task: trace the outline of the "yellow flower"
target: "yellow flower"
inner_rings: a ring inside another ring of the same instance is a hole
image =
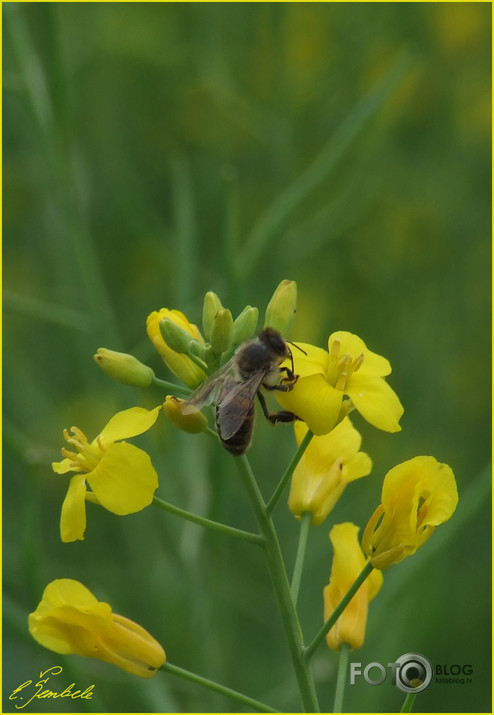
[[[379,429],[390,432],[400,431],[399,420],[403,413],[403,408],[396,394],[383,378],[392,372],[388,360],[370,351],[359,337],[350,333],[341,331],[331,334],[328,343],[328,351],[308,344],[296,343],[305,351],[306,355],[296,349],[292,350],[295,372],[300,377],[291,392],[277,392],[276,397],[283,407],[291,411],[308,424],[309,428],[317,435],[325,434],[331,431],[345,413],[343,397],[347,395],[355,407],[368,422]]]
[[[59,654],[75,654],[99,659],[113,664],[134,675],[145,678],[151,678],[166,659],[166,654],[161,645],[141,626],[122,616],[113,613],[109,604],[98,601],[92,593],[80,582],[72,579],[57,579],[46,586],[41,602],[35,611],[29,615],[29,630],[34,639],[45,647]]]
[[[147,332],[151,341],[161,356],[167,367],[189,387],[194,388],[206,378],[206,372],[193,362],[189,356],[175,351],[168,346],[163,337],[160,328],[160,321],[166,318],[174,322],[181,328],[188,333],[195,339],[204,344],[203,338],[198,328],[189,322],[185,315],[179,311],[163,308],[158,311],[154,311],[147,317]]]
[[[457,488],[453,472],[448,465],[439,463],[433,456],[418,456],[394,467],[387,474],[383,483],[381,504],[374,513],[365,529],[362,541],[363,549],[368,555],[373,566],[378,569],[384,569],[414,553],[432,534],[436,526],[448,520],[455,510],[458,500]]]
[[[361,436],[347,417],[327,435],[313,437],[293,474],[288,504],[291,511],[299,519],[304,512],[312,512],[312,525],[321,524],[339,499],[348,483],[370,473],[372,466],[371,460],[367,454],[360,452]],[[301,443],[307,431],[307,426],[302,422],[296,422],[294,426],[297,443]]]
[[[366,560],[358,542],[358,536],[359,528],[351,523],[347,522],[333,526],[330,534],[330,538],[333,545],[334,553],[329,584],[323,589],[324,605],[324,620],[327,621],[365,566]],[[326,636],[329,647],[337,652],[343,643],[349,644],[352,649],[360,648],[364,641],[368,610],[368,604],[378,592],[382,584],[383,579],[381,571],[373,570],[358,590],[334,625]]]
[[[90,443],[79,428],[71,427],[72,437],[65,429],[64,438],[76,451],[61,449],[65,459],[51,464],[56,474],[77,473],[71,479],[68,491],[62,507],[60,525],[62,541],[67,542],[84,539],[86,524],[85,500],[94,501],[115,514],[124,515],[139,511],[151,503],[158,484],[158,477],[147,453],[133,445],[120,441],[140,434],[148,430],[156,421],[161,405],[152,410],[134,407],[115,414],[96,438]],[[87,489],[87,483],[91,488],[91,493]]]

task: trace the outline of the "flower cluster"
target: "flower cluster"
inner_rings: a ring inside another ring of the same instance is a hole
[[[100,348],[94,358],[104,372],[121,382],[139,387],[164,386],[168,393],[163,403],[150,410],[136,406],[115,414],[91,443],[77,426],[63,433],[68,446],[62,449],[63,459],[51,465],[57,475],[72,474],[61,512],[60,529],[62,541],[84,540],[87,500],[121,516],[142,510],[153,502],[167,505],[155,497],[159,479],[148,453],[126,441],[153,428],[161,411],[174,426],[188,433],[213,432],[201,407],[216,404],[217,431],[223,445],[236,456],[244,453],[252,427],[254,401],[257,395],[269,422],[292,422],[298,450],[285,476],[292,479],[287,506],[304,528],[321,525],[344,494],[348,485],[371,474],[373,466],[370,456],[361,450],[362,438],[348,415],[358,414],[371,425],[387,433],[398,433],[404,408],[386,378],[391,374],[390,361],[370,350],[360,337],[345,331],[332,332],[325,349],[303,342],[288,343],[285,338],[295,314],[297,291],[294,281],[282,281],[267,306],[262,333],[255,339],[259,310],[249,305],[235,319],[213,291],[205,295],[202,316],[202,331],[179,310],[164,308],[149,313],[146,333],[170,372],[184,383],[185,388],[156,378],[153,370],[132,356]],[[435,528],[451,517],[459,500],[452,468],[430,456],[417,456],[392,468],[383,479],[381,502],[365,527],[361,544],[358,538],[360,527],[348,522],[333,525],[330,532],[333,557],[329,582],[323,592],[325,626],[323,632],[331,649],[359,648],[364,640],[369,604],[383,585],[383,570],[411,555],[430,538]],[[60,579],[49,584],[37,609],[29,617],[29,631],[38,642],[58,653],[74,653],[110,662],[133,674],[149,679],[165,661],[164,649],[140,626],[114,613],[108,604],[99,602],[79,581]],[[180,511],[182,516],[245,537],[245,532]],[[272,390],[283,410],[270,414],[261,388]],[[263,542],[271,527],[262,536],[247,534],[249,539]],[[261,503],[261,519],[269,519],[267,506]],[[275,495],[281,492],[287,480],[283,478]]]

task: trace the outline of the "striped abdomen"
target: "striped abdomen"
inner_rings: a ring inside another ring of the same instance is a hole
[[[221,429],[219,429],[219,436],[224,447],[232,454],[236,456],[239,456],[245,453],[249,446],[252,438],[254,419],[254,410],[255,404],[253,401],[238,431],[226,440],[221,435]],[[220,424],[219,413],[221,406],[216,406],[216,416],[217,424]]]

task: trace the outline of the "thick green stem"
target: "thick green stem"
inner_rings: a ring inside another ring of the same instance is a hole
[[[277,713],[281,711],[279,711],[263,703],[232,689],[221,685],[215,682],[167,662],[165,662],[159,669],[163,671],[180,677],[203,687],[231,698],[244,704],[252,707],[260,712]]]
[[[153,504],[163,510],[204,527],[220,532],[224,534],[245,540],[260,545],[264,545],[264,537],[223,524],[195,514],[175,506],[157,497],[153,497]]]
[[[278,539],[272,520],[267,512],[265,504],[247,458],[243,455],[235,459],[258,521],[261,533],[265,540],[264,546],[267,562],[287,639],[303,705],[305,712],[319,712],[319,707],[316,692],[308,662],[303,657],[304,648],[301,628],[293,601]]]
[[[297,603],[299,590],[301,579],[306,548],[312,517],[312,512],[304,512],[302,516],[299,535],[299,540],[293,573],[291,587],[292,598],[295,606]]]
[[[280,481],[266,507],[266,511],[268,515],[271,513],[279,499],[292,475],[296,467],[304,453],[312,438],[314,436],[310,429],[308,430]]]
[[[349,658],[350,650],[350,646],[346,643],[342,643],[339,653],[339,657],[337,678],[333,710],[334,713],[339,713],[343,712],[343,702]]]
[[[320,643],[331,629],[360,587],[373,570],[373,567],[369,561],[363,569],[352,585],[350,589],[337,606],[330,617],[325,623],[308,647],[304,650],[304,657],[308,661]]]

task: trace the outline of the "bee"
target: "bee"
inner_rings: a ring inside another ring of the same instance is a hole
[[[263,395],[259,389],[263,387],[268,390],[291,391],[298,378],[294,373],[293,357],[290,349],[280,333],[272,327],[266,327],[259,333],[258,337],[241,345],[232,358],[201,384],[184,403],[182,410],[185,415],[210,404],[216,404],[216,423],[218,434],[225,449],[237,456],[243,455],[250,445],[253,430],[255,399],[257,395],[266,418],[273,424],[280,422],[291,422],[298,419],[291,411],[269,412]],[[279,366],[288,357],[291,361],[291,368]]]

